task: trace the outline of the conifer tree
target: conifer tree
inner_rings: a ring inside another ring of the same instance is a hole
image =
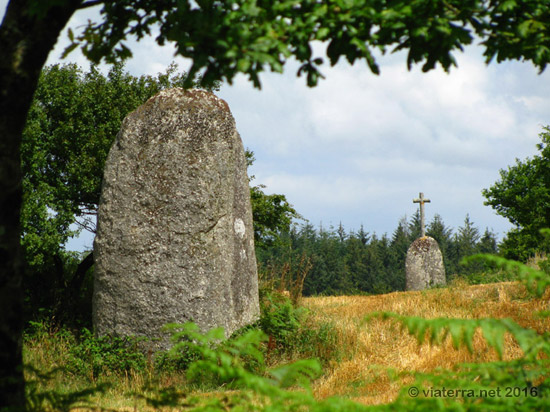
[[[409,239],[411,243],[415,240],[419,238],[421,234],[421,228],[420,211],[417,209],[414,214],[413,214],[409,223],[408,224]]]
[[[477,247],[478,253],[494,254],[498,254],[498,249],[496,235],[486,227],[484,234],[481,237],[478,243]]]
[[[369,242],[370,236],[368,232],[365,232],[363,225],[362,223],[357,234],[358,238],[361,242],[364,246],[365,245]]]
[[[432,220],[427,227],[427,235],[433,237],[437,242],[442,253],[443,257],[446,274],[447,276],[452,273],[456,272],[456,267],[453,263],[451,258],[452,238],[452,229],[447,227],[439,214],[435,214]]]

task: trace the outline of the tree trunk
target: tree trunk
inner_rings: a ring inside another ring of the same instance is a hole
[[[21,233],[20,218],[20,208],[22,200],[20,149],[22,134],[28,112],[41,70],[61,31],[82,0],[65,0],[65,4],[57,1],[58,6],[47,6],[47,2],[32,0],[10,0],[0,28],[0,410],[23,410],[25,406],[24,382],[22,364],[22,277],[23,265],[20,244]]]
[[[81,289],[87,272],[93,266],[94,262],[94,255],[91,251],[79,264],[76,269],[75,273],[68,286],[68,288],[73,297],[77,296]]]
[[[78,265],[72,278],[64,288],[61,300],[56,303],[56,310],[57,314],[56,317],[59,321],[61,319],[69,322],[73,322],[79,314],[77,312],[81,290],[87,273],[94,263],[94,259],[93,252],[90,252]]]

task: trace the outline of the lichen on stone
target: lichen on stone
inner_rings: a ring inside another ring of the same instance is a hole
[[[442,255],[436,240],[428,236],[424,236],[415,240],[411,245],[408,250],[405,263],[406,269],[406,290],[421,290],[438,285],[444,285],[446,281],[444,264]]]
[[[98,334],[134,335],[158,338],[163,324],[195,321],[204,332],[214,327],[223,327],[228,334],[256,320],[259,314],[257,273],[253,239],[252,215],[244,149],[227,103],[207,91],[170,89],[162,91],[127,116],[109,154],[104,171],[104,183],[99,208],[98,232],[94,247],[96,262],[93,313],[94,326]],[[157,348],[166,349],[169,341],[164,338],[154,341]]]

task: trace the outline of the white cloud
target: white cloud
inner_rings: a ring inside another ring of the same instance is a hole
[[[401,215],[414,213],[413,197],[421,190],[435,199],[430,209],[442,215],[445,221],[456,227],[462,224],[465,214],[470,213],[477,225],[491,227],[502,234],[509,225],[484,205],[481,190],[498,180],[498,170],[512,163],[516,156],[533,152],[545,107],[550,103],[550,99],[543,95],[532,96],[533,91],[516,89],[516,101],[505,88],[500,89],[494,84],[520,82],[508,71],[505,80],[499,79],[499,71],[487,68],[479,57],[467,55],[451,75],[440,71],[426,74],[415,70],[407,73],[404,63],[382,68],[382,75],[377,78],[364,69],[341,66],[326,70],[327,79],[312,91],[294,85],[293,92],[294,105],[272,113],[279,119],[295,116],[293,110],[303,114],[303,122],[312,132],[301,141],[294,143],[297,136],[292,131],[282,136],[289,147],[296,147],[301,156],[280,157],[280,164],[285,166],[284,177],[277,170],[277,162],[269,155],[271,168],[263,168],[261,177],[271,191],[284,193],[304,215],[336,224],[340,220],[352,221],[351,227],[357,228],[361,222],[371,222],[377,231],[392,231]],[[300,159],[307,159],[309,174],[304,177]],[[518,110],[518,105],[526,106],[531,101],[530,107],[540,109],[531,112]],[[313,164],[312,155],[317,159],[317,168]]]

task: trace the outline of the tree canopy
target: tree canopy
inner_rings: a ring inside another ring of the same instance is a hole
[[[227,1],[123,0],[102,3],[101,22],[89,22],[81,34],[68,33],[71,43],[66,52],[79,47],[90,60],[98,62],[104,59],[110,62],[131,56],[131,51],[125,43],[131,37],[140,38],[151,35],[153,28],[160,27],[156,40],[161,46],[169,41],[176,43],[178,54],[192,59],[191,77],[203,69],[205,82],[224,79],[231,83],[236,73],[246,73],[255,86],[260,87],[259,73],[267,69],[281,73],[285,64],[291,57],[301,63],[297,75],[305,74],[308,86],[314,86],[322,76],[320,70],[325,58],[314,54],[312,42],[326,43],[326,56],[333,66],[343,57],[352,64],[357,60],[364,60],[373,73],[380,73],[372,50],[389,51],[408,50],[407,65],[422,64],[423,71],[432,70],[438,63],[446,70],[457,63],[452,54],[479,38],[485,49],[485,61],[515,59],[529,60],[542,71],[550,59],[549,2],[510,0],[503,1],[457,0],[439,1],[299,0],[235,0]]]
[[[538,252],[550,252],[549,245],[544,246],[544,238],[539,230],[550,227],[550,126],[545,126],[539,136],[542,142],[537,145],[539,153],[530,158],[523,160],[516,159],[516,164],[500,171],[500,179],[489,188],[483,190],[483,195],[488,200],[484,203],[494,208],[498,214],[508,219],[517,228],[509,232],[502,246],[505,257],[525,260]]]

